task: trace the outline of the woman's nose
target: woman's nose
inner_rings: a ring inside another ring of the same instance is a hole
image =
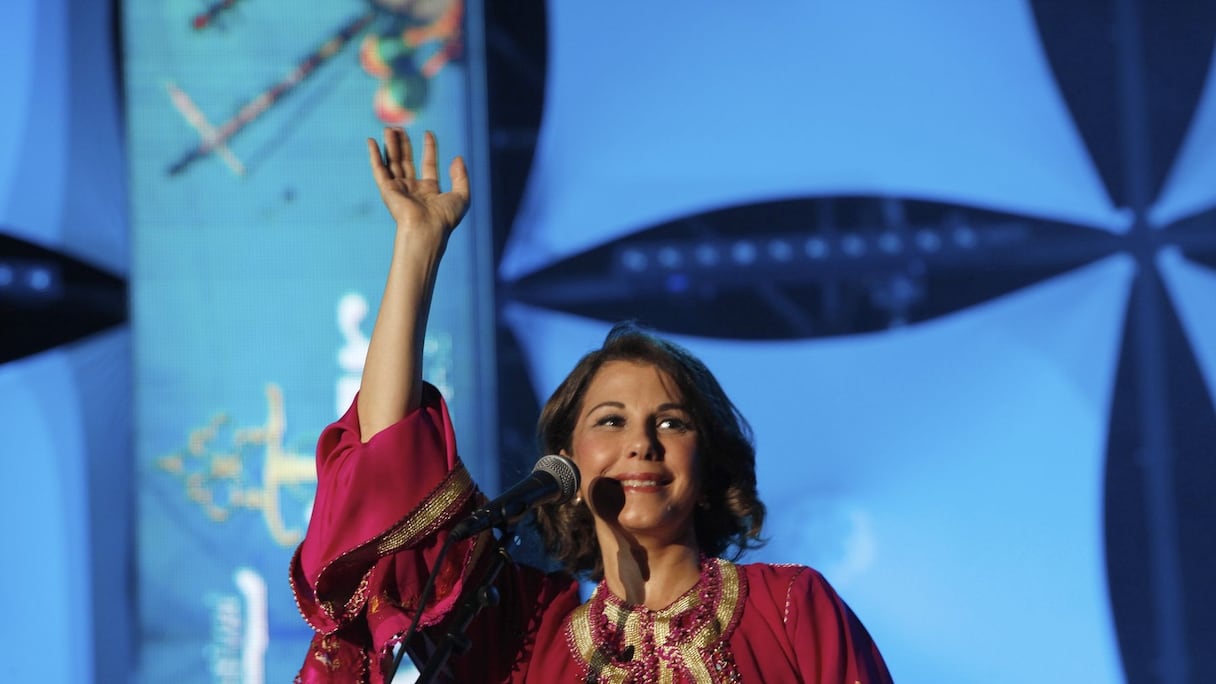
[[[634,430],[630,437],[630,456],[646,460],[656,460],[662,457],[662,448],[656,431],[651,427]]]

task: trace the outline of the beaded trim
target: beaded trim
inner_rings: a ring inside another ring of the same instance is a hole
[[[330,620],[340,624],[348,621],[358,614],[367,599],[367,583],[375,560],[407,547],[432,534],[454,516],[475,489],[469,474],[460,461],[445,478],[415,509],[388,530],[334,559],[321,570],[315,582],[316,594],[324,594],[329,579],[344,572],[349,568],[366,565],[366,569],[352,594],[340,605],[333,601],[319,601],[319,607]],[[297,609],[301,608],[297,593]],[[301,614],[307,619],[305,612],[301,609]]]
[[[718,558],[702,558],[701,576],[696,585],[668,607],[658,611],[625,604],[611,593],[602,580],[589,600],[573,611],[567,623],[566,632],[568,645],[579,663],[582,681],[597,684],[716,682],[741,682],[728,647],[729,639],[739,620],[747,590],[745,577],[734,564]]]
[[[430,535],[452,516],[464,500],[473,490],[473,484],[469,474],[462,464],[458,464],[436,491],[432,492],[421,505],[377,543],[376,552],[378,556],[385,556],[407,547]]]

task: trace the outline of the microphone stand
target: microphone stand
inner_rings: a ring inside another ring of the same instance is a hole
[[[431,684],[446,665],[447,661],[453,653],[465,653],[472,645],[465,632],[478,613],[485,607],[497,605],[500,599],[499,591],[492,585],[499,573],[510,559],[506,548],[507,540],[514,538],[513,525],[504,525],[493,552],[493,557],[489,566],[476,585],[465,587],[462,597],[454,610],[451,621],[444,635],[417,680],[415,684]]]

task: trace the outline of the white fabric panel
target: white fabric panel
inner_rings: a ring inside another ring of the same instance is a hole
[[[1126,256],[1117,256],[945,319],[889,333],[812,341],[747,343],[675,337],[706,361],[756,430],[761,493],[769,509],[768,546],[752,558],[810,564],[824,571],[867,624],[900,682],[1123,682],[1107,594],[1103,550],[1102,489],[1107,422],[1132,263]],[[515,304],[506,317],[524,346],[537,394],[547,397],[582,353],[599,345],[608,325]]]
[[[0,366],[0,434],[4,435],[4,462],[10,486],[0,500],[0,519],[5,520],[5,545],[16,554],[0,566],[0,586],[4,586],[7,608],[20,618],[19,628],[5,630],[7,646],[22,657],[9,658],[3,669],[5,681],[82,682],[92,681],[93,658],[91,589],[89,585],[90,533],[87,514],[86,447],[78,380],[71,368],[70,350],[61,349]]]
[[[5,84],[4,104],[0,106],[0,173],[0,228],[36,244],[53,247],[59,245],[62,211],[63,178],[57,161],[65,155],[66,101],[68,66],[66,62],[66,0],[17,0],[0,4],[0,83]],[[37,177],[44,192],[32,196],[24,191],[23,178]]]
[[[126,274],[129,264],[122,132],[118,116],[118,99],[111,33],[111,3],[88,0],[6,0],[0,4],[0,81],[4,86],[4,98],[0,106],[0,229],[33,243],[70,254],[113,273]]]
[[[1127,217],[1114,209],[1062,99],[1041,48],[1031,13],[1024,0],[900,2],[896,0],[849,2],[777,2],[750,9],[734,4],[674,0],[661,3],[630,0],[612,3],[549,2],[549,66],[543,122],[528,187],[499,274],[512,281],[557,260],[659,222],[726,206],[791,197],[851,194],[894,196],[956,203],[1116,230],[1126,229]]]
[[[1190,127],[1158,200],[1149,210],[1149,220],[1155,227],[1163,227],[1173,222],[1216,207],[1216,124],[1216,49],[1214,49],[1206,83]]]
[[[33,96],[34,70],[34,40],[39,34],[35,29],[36,3],[32,0],[17,0],[0,4],[0,83],[4,84],[4,99],[0,106],[0,226],[11,222],[11,200],[8,190],[19,171],[18,156],[15,152],[24,141],[23,136],[32,110],[28,103]]]
[[[71,88],[67,101],[68,145],[61,172],[66,180],[64,198],[63,251],[119,275],[129,274],[130,244],[127,209],[127,182],[124,144],[126,139],[119,113],[123,94],[117,91],[117,70],[114,60],[116,48],[112,43],[113,3],[90,0],[69,0],[70,14]],[[79,182],[82,174],[88,176],[88,182]]]
[[[1216,405],[1216,271],[1185,259],[1177,249],[1172,247],[1160,251],[1157,261],[1175,308],[1191,343],[1191,349],[1195,354],[1213,402]]]

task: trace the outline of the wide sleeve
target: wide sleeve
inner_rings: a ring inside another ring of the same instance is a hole
[[[291,585],[303,618],[320,634],[332,634],[357,618],[380,588],[373,585],[391,581],[393,596],[403,605],[416,605],[416,595],[453,519],[469,512],[483,499],[457,455],[455,437],[445,403],[436,388],[426,384],[421,407],[363,443],[360,438],[356,400],[345,415],[321,433],[316,449],[317,490],[308,530],[291,563]],[[458,593],[459,576],[471,558],[473,539],[454,544],[448,554],[447,585],[424,617],[423,624],[434,623],[450,606],[451,598]],[[393,554],[397,572],[379,561]],[[411,580],[403,587],[403,575]],[[415,569],[401,573],[403,566]]]
[[[810,568],[801,568],[788,585],[786,627],[795,652],[802,681],[819,684],[891,684],[892,678],[874,641],[859,619],[821,574]]]

